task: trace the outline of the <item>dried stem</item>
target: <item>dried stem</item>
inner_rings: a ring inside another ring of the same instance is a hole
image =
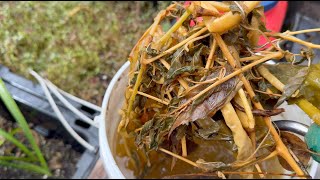
[[[184,13],[174,25],[169,29],[165,35],[161,37],[162,38],[158,41],[157,45],[158,44],[161,46],[170,38],[171,34],[177,30],[190,15],[192,12],[190,10],[186,9],[186,11]]]
[[[183,161],[195,167],[200,168],[201,168],[199,165],[192,161],[181,156],[171,152],[165,149],[161,148],[159,148],[159,150],[174,157]]]
[[[187,157],[187,149],[186,140],[186,136],[184,135],[181,140],[182,150],[182,155],[183,157]]]
[[[216,41],[215,41],[213,37],[212,47],[210,51],[210,53],[206,64],[205,69],[209,69],[209,66],[210,68],[213,60],[213,56],[215,52],[217,45]]]
[[[272,36],[280,37],[280,38],[290,41],[303,45],[307,47],[312,48],[320,49],[320,45],[311,43],[309,42],[304,41],[300,39],[290,35],[281,33],[273,33],[275,34],[270,33],[266,33],[267,35]]]
[[[137,90],[137,94],[141,95],[154,100],[161,103],[165,105],[169,105],[169,102],[166,100],[162,100],[158,98],[142,92],[138,91]],[[130,89],[128,90],[133,92],[135,90],[132,89]]]
[[[176,45],[167,50],[155,57],[148,59],[145,60],[141,63],[145,64],[148,64],[157,60],[162,57],[171,53],[175,50],[181,47],[188,42],[193,39],[199,36],[208,30],[205,26],[204,28],[203,28],[186,39],[182,41]]]
[[[305,33],[315,32],[319,32],[320,30],[320,28],[313,28],[315,29],[310,29],[295,31],[287,31],[283,33],[286,34],[293,35]]]
[[[259,165],[260,164],[255,164],[255,167],[256,169],[259,173],[260,178],[265,178],[265,175],[261,169]]]
[[[299,175],[304,175],[304,173],[298,165],[290,154],[287,148],[282,141],[280,137],[277,133],[271,122],[271,119],[268,117],[264,117],[264,121],[265,121],[272,134],[277,145],[276,149],[281,156],[285,159],[295,172]],[[231,65],[235,66],[235,60],[227,48],[225,44],[220,35],[216,34],[215,33],[215,38],[222,51],[228,60],[228,61]],[[256,96],[250,84],[244,76],[239,76],[242,81],[247,91],[251,98],[252,99]],[[253,101],[254,104],[257,109],[261,109],[262,110],[264,109],[262,105],[258,102]],[[277,52],[281,54],[283,53],[279,52]]]
[[[263,66],[259,66],[257,69],[261,76],[262,76],[271,84],[276,88],[282,92],[283,92],[284,88],[285,85],[281,82],[271,73],[270,72],[267,68]]]
[[[271,59],[277,59],[281,58],[283,54],[280,52],[276,52],[273,54],[271,54],[259,60],[253,62],[239,69],[228,75],[217,81],[193,97],[183,104],[178,108],[171,112],[170,114],[172,114],[187,106],[189,104],[196,99],[202,96],[202,95],[210,90],[215,87],[238,75],[246,71],[259,64]]]
[[[188,52],[189,52],[189,50],[188,46],[192,43],[196,41],[207,37],[211,35],[209,32],[208,34],[206,34],[202,36],[200,36],[191,40],[187,43],[184,45],[184,49]]]
[[[266,172],[239,172],[237,171],[233,172],[225,171],[221,171],[225,174],[243,174],[241,175],[248,174],[256,174],[271,175],[277,175],[282,176],[297,177],[307,178],[310,177],[305,175],[289,174],[278,173]]]
[[[254,91],[264,94],[271,96],[275,96],[280,97],[283,95],[279,94],[270,93],[258,90],[254,90]]]
[[[142,81],[142,76],[146,68],[146,66],[145,65],[141,65],[141,67],[139,71],[139,73],[137,77],[136,83],[135,83],[133,91],[130,97],[128,107],[128,112],[127,110],[128,115],[130,115],[136,95],[138,92],[138,88],[139,88]],[[129,122],[129,118],[126,118],[125,122],[125,126],[127,126]],[[144,54],[145,56],[145,53]]]
[[[241,87],[239,91],[238,90],[238,95],[239,95],[242,101],[243,105],[243,107],[247,115],[249,122],[248,120],[249,127],[250,129],[254,129],[255,125],[255,122],[252,111],[244,91]],[[254,143],[255,145],[255,142]]]
[[[260,59],[265,56],[257,55],[256,56],[252,56],[248,57],[240,58],[240,62],[241,62],[251,61]]]

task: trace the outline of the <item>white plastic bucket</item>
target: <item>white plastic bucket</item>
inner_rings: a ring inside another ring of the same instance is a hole
[[[104,167],[108,178],[113,179],[125,179],[124,175],[123,175],[115,161],[112,150],[114,149],[115,141],[114,137],[120,120],[120,116],[118,112],[122,107],[124,100],[125,87],[127,86],[127,78],[128,80],[127,74],[128,68],[130,64],[129,61],[123,65],[115,75],[111,81],[108,87],[103,100],[101,115],[97,118],[99,118],[99,137],[100,151],[100,155],[103,161]]]
[[[125,179],[125,176],[117,164],[113,155],[114,153],[116,143],[115,140],[115,136],[120,119],[120,114],[119,116],[118,110],[122,108],[124,100],[125,87],[127,86],[128,82],[127,71],[128,73],[130,63],[126,62],[119,70],[115,75],[111,81],[108,87],[103,100],[102,106],[102,110],[101,115],[97,117],[99,120],[99,134],[100,152],[107,175],[107,178],[116,179]],[[303,111],[296,107],[292,106],[288,106],[290,110],[296,113],[294,117],[291,116],[293,115],[289,112],[273,118],[273,120],[280,119],[303,119],[307,125],[310,125],[310,119],[306,117]],[[313,161],[309,169],[309,173],[314,179],[317,172],[318,166],[317,162]],[[128,176],[126,172],[126,177],[132,177],[132,174]]]

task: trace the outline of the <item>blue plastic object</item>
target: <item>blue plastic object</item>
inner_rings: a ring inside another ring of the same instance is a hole
[[[316,152],[316,153],[320,153],[320,126],[316,125],[318,124],[313,123],[309,128],[307,134],[305,136],[305,141],[307,145],[310,150]],[[319,155],[311,154],[312,158],[319,163],[320,163],[320,157]]]
[[[277,6],[275,5],[279,2],[277,1],[261,1],[261,5],[264,6],[264,11],[267,11],[271,9],[275,6]]]

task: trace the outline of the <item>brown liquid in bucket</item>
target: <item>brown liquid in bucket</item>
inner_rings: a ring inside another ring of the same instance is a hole
[[[192,174],[203,173],[201,170],[178,159],[172,169],[171,168],[173,159],[172,156],[166,154],[160,151],[153,151],[149,152],[150,166],[148,166],[143,151],[138,149],[134,142],[134,138],[126,138],[119,134],[115,135],[115,159],[120,169],[126,178],[142,178],[146,179],[153,178],[163,178],[167,176],[186,174]],[[218,162],[231,163],[236,160],[237,150],[232,140],[230,141],[224,140],[206,140],[193,136],[193,142],[188,142],[188,159],[195,162],[200,158],[205,160],[208,162]],[[265,172],[284,173],[284,169],[280,166],[277,156],[259,164],[260,166]],[[227,126],[221,121],[224,125],[222,131],[226,134],[231,133]],[[225,175],[229,178],[244,178],[244,176],[236,175]],[[267,175],[266,178],[281,178],[281,176]],[[132,161],[128,155],[130,151],[132,155]],[[259,178],[259,175],[250,176],[254,178]],[[138,165],[136,168],[134,160]]]

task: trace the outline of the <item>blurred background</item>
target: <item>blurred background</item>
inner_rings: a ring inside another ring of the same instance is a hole
[[[28,73],[28,68],[31,68],[45,77],[46,77],[60,88],[94,104],[101,105],[103,95],[108,83],[117,70],[126,60],[130,51],[138,39],[151,24],[157,12],[167,6],[171,2],[158,2],[154,1],[146,2],[141,1],[137,2],[84,2],[80,1],[66,2],[0,2],[0,38],[2,43],[0,43],[0,64],[7,66],[12,71],[28,78],[32,78]]]

